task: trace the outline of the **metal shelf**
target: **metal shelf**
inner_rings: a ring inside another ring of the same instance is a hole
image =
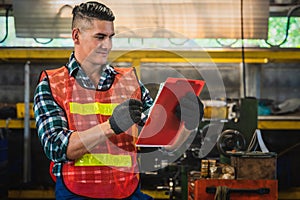
[[[300,130],[300,116],[259,116],[258,119],[258,127],[259,129],[270,130]]]
[[[25,120],[21,119],[3,120],[5,119],[1,120],[0,121],[0,128],[4,128],[17,129],[23,129],[24,127],[24,121]],[[30,128],[36,128],[35,122],[34,120],[30,120]]]
[[[47,190],[9,190],[8,193],[8,198],[15,199],[55,199],[55,193],[54,189],[51,189]],[[155,198],[156,199],[169,199],[169,197],[166,193],[165,191],[147,190],[142,190],[142,192],[151,196]]]
[[[264,130],[300,130],[300,119],[280,119],[282,120],[274,119],[268,119],[260,117],[258,119],[258,128]],[[7,123],[7,120],[0,120],[0,128],[22,129],[24,128],[24,120],[22,119],[12,119],[14,120],[9,120]],[[30,128],[35,129],[36,127],[35,122],[34,120],[30,120]]]

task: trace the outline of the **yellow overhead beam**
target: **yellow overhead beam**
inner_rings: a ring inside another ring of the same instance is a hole
[[[140,62],[216,62],[214,63],[242,62],[241,49],[204,49],[202,50],[173,50],[175,51],[167,50],[115,50],[110,53],[109,60],[117,62],[135,62],[136,64]],[[4,61],[8,60],[67,60],[73,48],[0,48],[0,60]],[[245,63],[285,62],[300,62],[300,49],[259,49],[245,49]]]
[[[25,60],[38,59],[63,59],[68,58],[72,50],[70,49],[46,48],[0,48],[0,59],[5,60],[17,60],[22,59],[20,60],[27,59]]]
[[[188,62],[189,63],[239,63],[243,62],[241,58],[142,58],[140,62],[149,63],[153,62],[156,63],[184,63]],[[268,59],[266,58],[246,58],[245,61],[247,63],[268,63]]]

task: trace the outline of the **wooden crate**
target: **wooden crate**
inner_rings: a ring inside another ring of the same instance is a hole
[[[228,188],[230,192],[229,197],[230,195],[230,200],[278,200],[278,184],[277,180],[239,180],[233,179],[235,180],[217,179],[197,179],[199,180],[189,181],[188,188],[189,197],[187,198],[190,200],[214,200],[216,189],[221,186]],[[259,194],[259,192],[264,193],[264,192],[267,194]]]

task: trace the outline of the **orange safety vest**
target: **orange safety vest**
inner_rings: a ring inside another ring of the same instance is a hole
[[[137,128],[134,124],[127,132],[121,134],[112,136],[104,143],[98,145],[90,154],[86,154],[80,159],[76,161],[71,161],[63,163],[62,170],[62,178],[65,185],[72,193],[90,198],[121,199],[128,197],[134,193],[138,186],[139,181],[138,166],[136,156],[137,150],[135,146],[135,142],[137,138]],[[87,89],[77,83],[74,77],[70,76],[65,66],[58,69],[45,71],[41,76],[41,79],[47,75],[52,93],[54,99],[65,112],[67,117],[69,129],[77,131],[83,131],[108,120],[115,106],[130,98],[141,99],[141,92],[136,74],[134,68],[116,68],[117,73],[111,88],[106,91],[102,91]]]

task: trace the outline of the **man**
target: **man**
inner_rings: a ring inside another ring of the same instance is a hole
[[[153,199],[140,191],[139,184],[138,166],[136,156],[137,150],[134,144],[138,133],[137,125],[142,125],[145,119],[141,119],[141,113],[147,111],[153,103],[148,91],[138,79],[133,68],[115,68],[107,64],[108,55],[112,47],[112,38],[115,34],[113,22],[115,18],[111,10],[103,4],[96,2],[87,2],[74,7],[73,11],[72,32],[72,38],[74,42],[74,51],[71,55],[67,64],[57,69],[42,72],[39,83],[36,89],[34,99],[34,109],[38,134],[40,140],[46,155],[54,164],[51,171],[55,177],[56,185],[55,193],[57,199],[84,199],[88,198],[109,199]],[[196,96],[191,93],[181,100],[176,112],[189,130],[196,128],[203,114],[203,105]],[[186,128],[187,134],[182,134],[185,138],[189,132]]]

